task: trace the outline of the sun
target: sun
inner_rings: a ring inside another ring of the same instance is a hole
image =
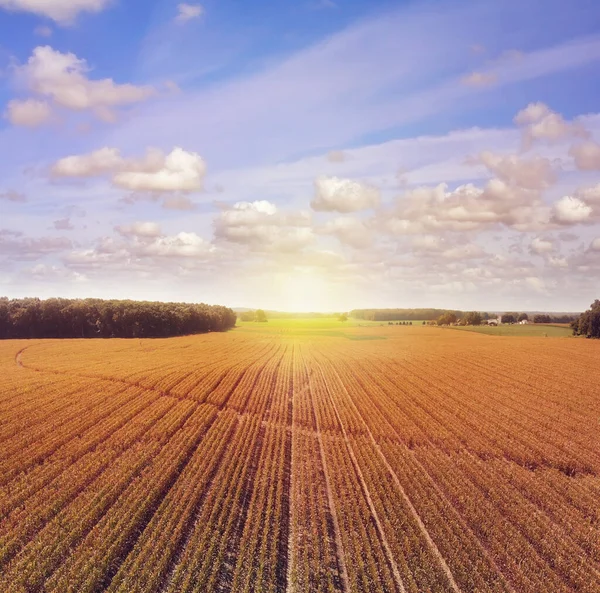
[[[279,281],[280,303],[277,308],[283,311],[298,312],[323,312],[335,310],[337,300],[330,282],[325,278],[310,271],[295,270],[293,273],[282,275]]]

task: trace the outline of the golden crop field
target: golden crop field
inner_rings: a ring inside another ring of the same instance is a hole
[[[570,338],[503,337],[425,327],[351,327],[339,331],[276,325],[248,325],[230,332],[157,340],[37,340],[0,342],[0,592],[9,593],[344,592],[413,592],[599,593],[600,582],[600,342]]]

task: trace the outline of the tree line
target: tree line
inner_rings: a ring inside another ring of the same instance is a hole
[[[590,309],[580,315],[578,319],[574,320],[571,325],[572,326],[574,335],[584,336],[588,338],[600,338],[600,300],[595,300]]]
[[[217,305],[154,302],[125,300],[71,299],[54,298],[43,300],[37,298],[11,299],[3,297],[0,301],[0,338],[114,338],[168,337],[216,331],[225,331],[234,327],[236,323],[236,314],[229,308]]]
[[[261,309],[256,309],[258,310],[253,310],[245,311],[238,313],[238,315],[241,321],[250,322],[259,322],[263,323],[268,321],[265,311]]]
[[[463,312],[459,311],[441,309],[427,308],[406,309],[398,308],[390,309],[359,309],[350,311],[350,316],[356,319],[360,319],[372,321],[421,320],[436,320],[441,316],[447,313],[453,314],[458,318],[463,316]]]

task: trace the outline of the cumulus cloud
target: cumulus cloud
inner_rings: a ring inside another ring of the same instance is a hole
[[[140,238],[155,238],[161,236],[161,230],[159,224],[154,222],[135,222],[129,225],[120,225],[114,228],[118,233],[124,236],[128,236]]]
[[[187,257],[192,258],[205,256],[215,251],[214,246],[195,233],[181,232],[174,236],[170,236],[160,237],[149,243],[139,250],[139,254],[163,257]]]
[[[204,8],[200,5],[195,5],[184,3],[180,3],[177,8],[178,12],[175,21],[181,24],[186,23],[191,20],[198,18],[204,13]]]
[[[491,179],[483,189],[468,183],[448,192],[448,185],[443,183],[433,187],[427,186],[416,188],[407,192],[398,198],[392,211],[385,213],[381,219],[382,227],[395,235],[447,231],[462,232],[479,230],[494,224],[503,224],[519,230],[527,230],[534,226],[543,222],[547,217],[542,203],[537,192],[512,186],[499,179]]]
[[[456,262],[475,259],[479,259],[485,256],[486,254],[483,248],[477,244],[460,240],[456,241],[451,241],[444,237],[437,235],[421,235],[414,238],[412,242],[412,246],[413,252],[421,256],[431,256],[436,259],[443,258],[443,259]]]
[[[590,220],[592,213],[592,207],[587,204],[582,200],[576,197],[570,196],[565,196],[556,202],[553,209],[553,219],[560,224],[574,224],[587,222]]]
[[[197,207],[187,196],[179,195],[172,195],[164,198],[162,202],[162,207],[168,210],[185,211],[189,211],[193,210]]]
[[[554,247],[553,242],[547,239],[537,237],[533,239],[530,245],[530,252],[533,254],[540,255],[548,253],[553,251]]]
[[[17,76],[33,93],[47,98],[60,107],[75,111],[91,110],[97,117],[108,122],[114,121],[116,117],[115,108],[144,101],[156,93],[155,89],[149,86],[138,86],[131,84],[119,84],[110,79],[91,80],[87,75],[90,69],[85,60],[78,58],[74,53],[62,53],[49,46],[39,46],[34,49],[32,55],[26,64],[16,68]]]
[[[311,203],[311,207],[317,211],[348,213],[374,208],[378,206],[380,202],[380,192],[377,188],[355,181],[348,179],[341,179],[337,177],[329,177],[321,176],[315,180],[315,196]]]
[[[479,87],[486,87],[494,85],[497,81],[497,75],[493,73],[474,72],[466,76],[461,79],[461,83],[468,86]]]
[[[533,276],[525,278],[525,281],[528,286],[535,291],[540,293],[544,293],[547,291],[546,282],[541,278]]]
[[[590,135],[580,123],[566,122],[561,115],[551,110],[548,106],[543,103],[530,103],[526,108],[517,113],[514,119],[515,124],[523,127],[523,143],[526,148],[530,148],[535,140],[541,140],[552,143],[563,140],[568,137],[578,137],[585,138]]]
[[[83,12],[98,13],[108,6],[111,0],[0,0],[0,8],[4,8],[11,11],[28,12],[51,19],[62,25],[67,25],[72,24],[76,17]]]
[[[203,180],[206,170],[206,166],[202,158],[196,153],[186,151],[181,148],[175,148],[172,152],[165,156],[160,167],[152,171],[135,170],[127,170],[127,166],[113,177],[113,184],[119,187],[135,191],[162,192],[189,192],[198,191],[203,188]]]
[[[52,175],[56,177],[91,177],[111,173],[113,186],[138,192],[153,192],[157,193],[180,192],[187,193],[201,190],[206,169],[205,161],[196,153],[188,152],[177,146],[167,155],[156,149],[149,149],[142,159],[124,159],[116,148],[105,147],[86,155],[74,155],[59,160],[51,168]],[[173,209],[189,209],[191,203],[179,201],[164,205]]]
[[[121,235],[122,240],[115,240],[109,237],[100,240],[91,248],[75,250],[68,253],[62,259],[67,267],[80,271],[93,271],[120,270],[130,274],[135,271],[163,269],[173,261],[178,263],[187,262],[191,263],[209,261],[214,257],[216,249],[212,244],[193,232],[181,232],[174,235],[154,235],[153,223],[139,223],[136,229],[132,224],[130,229],[123,227],[116,231]]]
[[[351,217],[338,217],[326,223],[320,231],[324,234],[329,234],[335,236],[341,243],[357,249],[364,249],[372,245],[373,241],[372,231],[365,222],[359,219]]]
[[[4,114],[5,118],[9,120],[14,125],[28,127],[37,127],[50,121],[52,117],[52,108],[47,102],[34,99],[19,100],[15,99],[10,101]]]
[[[600,170],[600,144],[592,141],[588,141],[572,146],[568,154],[573,157],[577,169],[582,170]]]
[[[314,233],[310,226],[311,220],[309,213],[303,212],[288,213],[280,212],[274,204],[265,200],[251,202],[239,202],[230,207],[224,209],[216,219],[214,225],[216,239],[246,245],[255,251],[295,252],[300,250],[312,243],[314,239]]]
[[[63,237],[25,237],[18,233],[0,231],[0,256],[9,257],[15,260],[34,260],[49,254],[58,253],[72,248],[71,241]]]
[[[52,175],[56,177],[92,177],[104,174],[113,171],[122,165],[123,161],[118,149],[105,147],[91,153],[84,155],[75,155],[66,157],[61,159],[54,164],[51,169]]]
[[[59,230],[73,230],[74,226],[72,225],[69,217],[65,217],[67,218],[59,219],[54,221],[53,224],[54,229]]]
[[[24,193],[17,192],[13,190],[8,191],[0,192],[0,200],[3,200],[16,203],[23,203],[27,202],[27,198]]]
[[[533,190],[545,189],[555,182],[556,178],[552,163],[548,158],[536,157],[529,159],[522,159],[513,154],[504,156],[497,155],[489,151],[484,151],[479,156],[480,161],[499,179],[510,185]]]
[[[548,258],[548,263],[551,267],[564,269],[569,267],[569,263],[565,257],[556,256],[552,256]]]

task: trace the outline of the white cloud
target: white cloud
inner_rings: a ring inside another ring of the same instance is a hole
[[[155,238],[161,236],[161,230],[159,224],[154,222],[135,222],[129,225],[120,225],[114,228],[118,233],[124,236],[130,236],[140,238]]]
[[[515,116],[514,120],[517,125],[524,126],[523,131],[523,141],[525,148],[529,149],[535,140],[543,140],[551,143],[563,140],[569,137],[578,137],[585,138],[590,135],[580,123],[567,123],[561,115],[553,111],[546,105],[542,103],[532,103],[522,110]]]
[[[600,205],[600,184],[585,188],[581,188],[577,190],[577,196],[581,199],[588,204],[596,205]]]
[[[233,207],[224,209],[216,219],[214,223],[216,239],[249,246],[255,251],[296,252],[311,244],[314,240],[314,234],[310,224],[311,220],[309,212],[296,212],[290,213],[280,212],[275,205],[265,200],[235,203]]]
[[[118,150],[114,148],[105,147],[89,154],[69,156],[61,159],[54,164],[51,169],[52,175],[56,177],[91,177],[101,175],[113,171],[119,167],[123,161]]]
[[[546,116],[552,113],[548,106],[540,102],[527,104],[527,107],[518,112],[513,121],[518,125],[528,125],[540,121]]]
[[[52,111],[51,107],[47,102],[34,99],[20,100],[14,99],[9,102],[4,115],[13,125],[29,127],[36,127],[46,123],[52,119]]]
[[[549,159],[540,157],[534,157],[530,159],[521,159],[516,155],[513,154],[504,156],[497,155],[489,151],[484,151],[479,156],[482,163],[501,180],[510,185],[533,190],[544,189],[548,187],[555,181],[556,177],[551,161]]]
[[[54,177],[88,177],[112,173],[112,182],[114,186],[133,191],[162,193],[173,192],[190,192],[202,190],[206,166],[203,160],[197,153],[188,152],[176,146],[167,156],[162,151],[150,148],[141,159],[124,159],[116,148],[105,147],[86,155],[76,155],[63,158],[56,162],[51,170]],[[189,209],[192,203],[170,202],[170,207],[174,209]]]
[[[347,213],[374,208],[378,206],[380,202],[380,192],[377,188],[355,181],[348,179],[341,179],[337,177],[329,177],[321,176],[315,180],[315,197],[311,202],[311,206],[314,210],[319,211]]]
[[[341,243],[348,245],[357,249],[364,249],[372,245],[373,241],[372,232],[365,222],[359,219],[351,217],[339,217],[327,222],[321,230],[322,234],[328,234],[336,236]]]
[[[27,202],[27,197],[23,193],[12,190],[8,190],[10,191],[0,192],[0,200],[3,200],[16,203],[23,203]]]
[[[155,89],[149,86],[138,86],[131,84],[117,84],[111,79],[92,80],[86,76],[90,69],[84,59],[80,59],[74,53],[62,53],[49,46],[39,46],[34,49],[32,55],[26,64],[16,68],[17,75],[33,93],[49,98],[58,106],[75,111],[91,110],[97,117],[110,122],[116,118],[114,108],[144,101],[156,93]]]
[[[190,192],[202,190],[203,180],[206,170],[206,165],[202,158],[196,153],[186,151],[181,148],[175,148],[172,152],[165,156],[160,168],[153,171],[145,171],[127,170],[127,166],[113,177],[113,184],[119,187],[135,191],[164,192]]]
[[[549,265],[555,268],[560,268],[564,269],[569,267],[568,260],[564,257],[555,256],[551,256],[548,260]]]
[[[11,11],[30,12],[53,20],[62,25],[67,25],[72,23],[79,13],[84,12],[98,13],[108,6],[111,0],[0,0],[0,8],[4,8]]]
[[[465,184],[449,192],[447,184],[443,183],[433,187],[427,186],[416,188],[407,192],[396,200],[393,210],[380,216],[382,228],[396,235],[446,231],[463,232],[479,230],[494,224],[503,224],[519,230],[527,230],[536,225],[542,225],[547,218],[544,208],[537,192],[513,187],[498,179],[491,179],[483,189],[471,184]]]
[[[163,208],[169,210],[186,211],[190,211],[196,208],[195,204],[186,196],[178,195],[172,195],[164,198],[162,205]]]
[[[579,198],[570,196],[565,196],[555,203],[553,211],[553,217],[556,222],[563,224],[575,224],[589,221],[592,213],[592,208]]]
[[[592,251],[596,251],[600,252],[600,237],[598,237],[591,242],[590,248]]]
[[[174,236],[159,237],[154,241],[144,245],[139,251],[141,254],[146,255],[164,257],[189,257],[191,258],[205,256],[215,251],[215,247],[195,233],[181,232]]]
[[[70,219],[67,217],[66,218],[60,219],[54,221],[53,224],[54,229],[59,230],[72,230],[75,228],[74,227],[71,223]]]
[[[600,170],[600,144],[591,141],[590,141],[575,145],[570,150],[568,154],[574,158],[576,167],[580,170]]]
[[[541,255],[553,251],[554,247],[552,241],[538,237],[533,239],[530,245],[530,251],[534,254]]]
[[[479,87],[488,87],[493,85],[498,81],[497,75],[493,73],[474,72],[466,76],[461,79],[461,83],[468,86]]]
[[[535,277],[526,277],[525,280],[526,284],[536,292],[543,293],[547,291],[546,283],[543,278]]]
[[[178,13],[176,17],[176,21],[182,24],[199,17],[204,13],[204,8],[200,5],[193,5],[185,3],[180,3],[177,8],[178,9]]]

